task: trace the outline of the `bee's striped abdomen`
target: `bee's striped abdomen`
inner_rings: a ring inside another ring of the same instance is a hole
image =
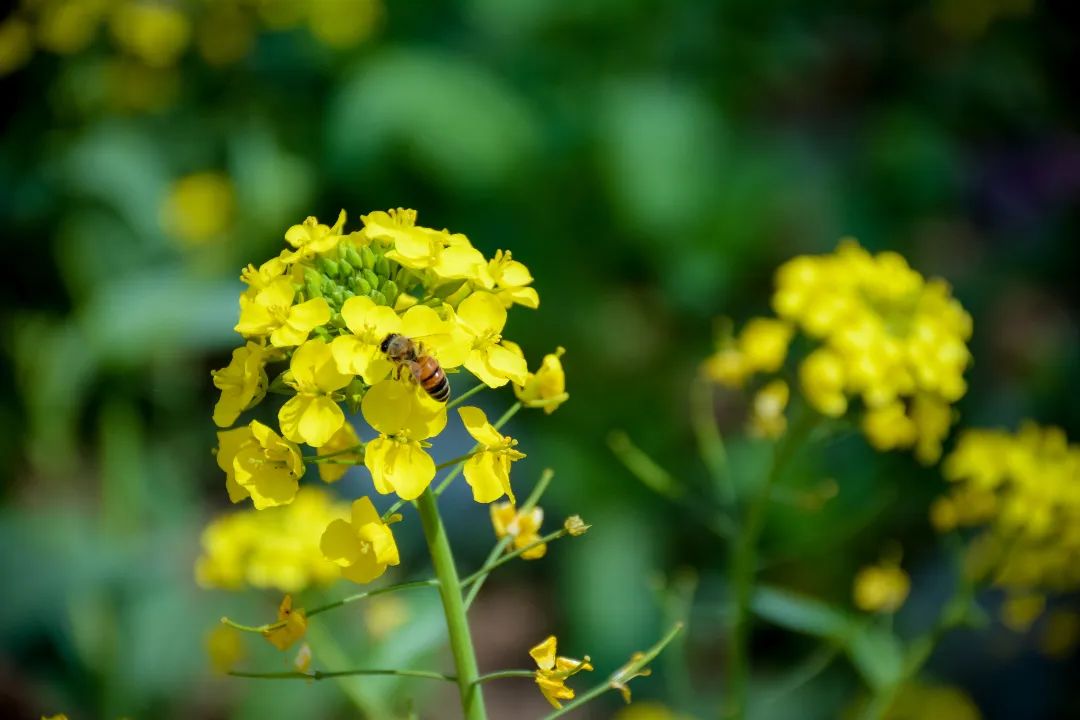
[[[434,399],[440,402],[446,402],[450,396],[450,386],[444,371],[433,357],[424,355],[418,358],[412,367],[413,373],[422,388]]]

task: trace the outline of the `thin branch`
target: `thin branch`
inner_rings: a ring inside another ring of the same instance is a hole
[[[300,671],[270,672],[263,673],[257,672],[229,671],[227,674],[234,677],[260,679],[294,679],[319,680],[350,676],[385,676],[389,675],[430,679],[452,682],[457,682],[457,677],[431,671],[387,669],[352,669],[354,670],[298,672]]]
[[[446,410],[449,410],[460,404],[469,398],[483,390],[488,388],[489,386],[483,383],[480,383],[456,398],[451,399],[446,405]]]
[[[565,528],[560,528],[559,530],[542,537],[538,540],[523,547],[515,549],[513,552],[504,555],[493,562],[487,564],[465,578],[461,582],[462,586],[470,584],[499,567],[515,559],[521,555],[533,549],[551,542],[569,534]]]
[[[536,506],[549,485],[554,475],[554,471],[549,468],[543,471],[536,485],[522,506],[518,510],[519,514],[528,513]],[[512,536],[506,535],[495,544],[485,561],[482,567],[493,563],[505,550],[513,540]],[[467,611],[470,607],[486,580],[486,576],[480,578],[470,586],[463,602]]]
[[[535,678],[537,672],[533,670],[504,670],[485,674],[480,676],[476,679],[475,684],[483,683],[494,680],[509,678]]]
[[[484,451],[481,450],[479,451],[473,451],[457,457],[439,464],[436,467],[436,471],[462,463]]]
[[[421,587],[428,587],[437,586],[438,581],[433,578],[429,579],[396,584],[362,592],[304,611],[308,618],[335,608],[370,597],[396,591]],[[279,621],[258,626],[251,626],[238,623],[227,617],[221,617],[220,622],[235,629],[248,632],[264,633],[284,626],[284,621]]]

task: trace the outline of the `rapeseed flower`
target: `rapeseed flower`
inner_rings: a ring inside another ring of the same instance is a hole
[[[539,533],[543,520],[544,514],[542,508],[536,506],[527,512],[520,511],[510,502],[500,502],[490,504],[490,514],[493,527],[498,538],[511,537],[515,548],[520,549],[528,547],[536,543],[541,539]],[[522,553],[521,558],[527,560],[543,558],[547,549],[546,544],[541,543]]]
[[[293,608],[292,597],[286,593],[280,605],[278,611],[278,624],[274,627],[263,631],[263,636],[280,651],[285,651],[305,635],[307,628],[307,620],[305,611],[301,608]]]
[[[351,380],[351,376],[339,372],[329,345],[321,340],[310,340],[298,348],[292,356],[289,372],[285,375],[285,383],[294,388],[297,394],[285,403],[280,410],[278,416],[283,434],[293,442],[303,442],[317,448],[329,441],[345,422],[344,414],[331,394],[345,387]]]
[[[257,421],[252,421],[248,427],[219,433],[218,465],[226,469],[226,482],[230,497],[234,503],[249,496],[257,510],[291,503],[297,494],[299,480],[304,473],[304,464],[298,446],[280,436],[267,426]]]
[[[202,532],[200,555],[195,562],[195,579],[201,587],[239,590],[245,587],[270,588],[293,593],[337,579],[340,575],[337,566],[323,557],[319,547],[319,537],[329,523],[349,515],[349,505],[334,500],[330,494],[316,487],[305,487],[300,490],[291,504],[258,511],[249,509],[225,514],[211,521]]]
[[[949,492],[932,505],[932,518],[938,530],[969,527],[978,529],[968,554],[978,553],[978,568],[990,574],[990,581],[1017,597],[1039,595],[1050,592],[1072,592],[1080,587],[1080,446],[1070,443],[1061,429],[1025,423],[1016,434],[1002,430],[974,429],[964,432],[943,464],[944,477],[952,484]]]
[[[350,520],[336,519],[327,526],[320,539],[320,548],[325,557],[339,566],[344,577],[356,583],[368,583],[381,576],[389,565],[399,565],[399,556],[397,546],[391,530],[383,521],[369,498],[365,496],[353,502]]]
[[[566,388],[565,376],[560,357],[565,353],[564,348],[558,347],[555,352],[545,355],[539,368],[536,373],[528,373],[523,384],[514,384],[515,396],[527,407],[542,407],[546,414],[551,414],[569,398]],[[504,341],[504,345],[509,345],[509,341]]]
[[[857,574],[854,581],[853,594],[856,607],[865,612],[892,613],[898,610],[906,599],[910,590],[910,577],[894,562],[885,561],[881,563],[864,567]]]
[[[556,636],[550,636],[545,640],[531,649],[529,653],[539,667],[535,673],[535,681],[543,695],[554,708],[562,708],[561,701],[573,699],[575,695],[573,690],[565,685],[565,680],[580,672],[594,670],[587,655],[582,661],[556,655]]]
[[[482,448],[465,462],[463,473],[473,491],[474,501],[482,503],[490,503],[505,494],[514,502],[514,496],[509,477],[510,467],[513,462],[525,458],[524,454],[514,449],[518,441],[508,436],[504,436],[488,421],[483,411],[474,407],[461,407],[458,411],[465,428]]]
[[[395,491],[402,500],[414,500],[426,489],[433,479],[436,471],[434,461],[421,443],[425,440],[440,433],[446,424],[445,406],[431,399],[415,385],[402,381],[386,379],[372,387],[363,398],[361,408],[364,418],[380,435],[365,446],[364,464],[372,474],[375,489],[383,495]]]
[[[318,448],[317,457],[322,458],[330,455],[335,462],[326,461],[317,463],[320,477],[324,482],[333,483],[340,479],[347,471],[351,464],[360,464],[363,458],[362,446],[355,429],[350,423],[346,422],[328,441]]]
[[[228,366],[212,373],[214,385],[222,392],[214,409],[213,420],[220,427],[227,427],[233,424],[244,410],[260,402],[265,395],[268,381],[265,366],[269,358],[273,356],[273,351],[255,342],[248,342],[244,347],[233,350],[231,361]]]
[[[317,297],[294,305],[296,289],[291,278],[284,276],[274,279],[252,295],[245,294],[240,297],[240,319],[234,329],[246,337],[268,337],[274,347],[290,347],[302,344],[315,328],[328,322],[331,317],[330,308],[325,299]]]

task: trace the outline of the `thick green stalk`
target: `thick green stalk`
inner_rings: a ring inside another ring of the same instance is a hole
[[[435,496],[429,487],[418,499],[417,506],[437,579],[447,623],[448,635],[455,664],[464,717],[468,720],[487,720],[481,688],[477,681],[479,673],[462,595],[462,589],[447,536],[440,517]]]

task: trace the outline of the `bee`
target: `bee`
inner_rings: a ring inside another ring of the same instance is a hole
[[[446,403],[450,396],[450,386],[445,372],[434,357],[425,353],[421,344],[401,334],[391,333],[382,341],[380,348],[387,356],[390,361],[401,367],[407,367],[421,388],[436,401]]]

